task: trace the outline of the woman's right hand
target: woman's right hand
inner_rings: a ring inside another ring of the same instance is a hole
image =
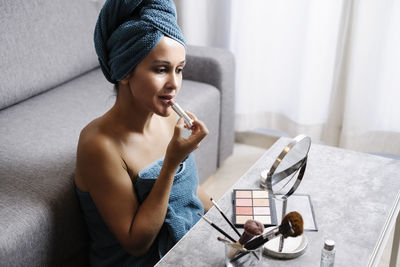
[[[202,140],[209,132],[205,125],[202,121],[198,120],[195,115],[187,111],[185,111],[193,120],[193,125],[190,129],[192,134],[187,138],[182,138],[182,132],[184,127],[184,121],[181,117],[176,123],[173,136],[167,148],[165,159],[165,161],[175,166],[179,165],[191,152],[198,148]]]

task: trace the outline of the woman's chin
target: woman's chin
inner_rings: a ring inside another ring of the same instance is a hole
[[[161,103],[157,103],[156,108],[158,111],[156,114],[163,117],[169,117],[173,111],[169,104],[165,101],[161,101]]]
[[[164,117],[169,117],[172,113],[171,109],[169,108],[162,108],[164,109],[159,109],[157,113],[157,115]]]

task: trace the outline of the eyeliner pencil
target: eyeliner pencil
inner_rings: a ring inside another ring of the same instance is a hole
[[[204,217],[201,213],[198,213],[198,215],[202,218],[208,223],[222,234],[232,241],[232,242],[236,242],[237,241],[233,239],[233,238],[220,228],[208,219]]]
[[[237,234],[240,238],[241,234],[240,233],[232,223],[225,215],[222,210],[218,205],[213,199],[214,198],[210,198],[210,200],[211,200],[213,204],[221,214],[223,217],[228,223]]]

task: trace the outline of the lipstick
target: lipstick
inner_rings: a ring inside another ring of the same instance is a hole
[[[184,119],[188,127],[191,128],[193,125],[193,121],[184,111],[178,104],[178,103],[172,100],[170,102],[172,108],[180,117]]]

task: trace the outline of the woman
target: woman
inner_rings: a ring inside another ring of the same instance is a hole
[[[185,63],[185,50],[183,38],[176,22],[175,8],[172,1],[131,1],[113,0],[105,3],[98,20],[95,31],[95,46],[103,72],[108,80],[116,85],[117,98],[113,107],[102,116],[89,123],[81,132],[77,153],[77,161],[74,182],[90,235],[91,243],[90,261],[92,266],[145,266],[154,265],[199,219],[197,212],[203,213],[203,206],[206,210],[211,206],[208,198],[198,187],[197,171],[191,152],[197,148],[202,140],[208,133],[206,126],[191,113],[187,112],[194,121],[191,130],[191,135],[187,139],[180,137],[184,127],[183,118],[178,120],[170,105],[181,87],[182,73]]]

